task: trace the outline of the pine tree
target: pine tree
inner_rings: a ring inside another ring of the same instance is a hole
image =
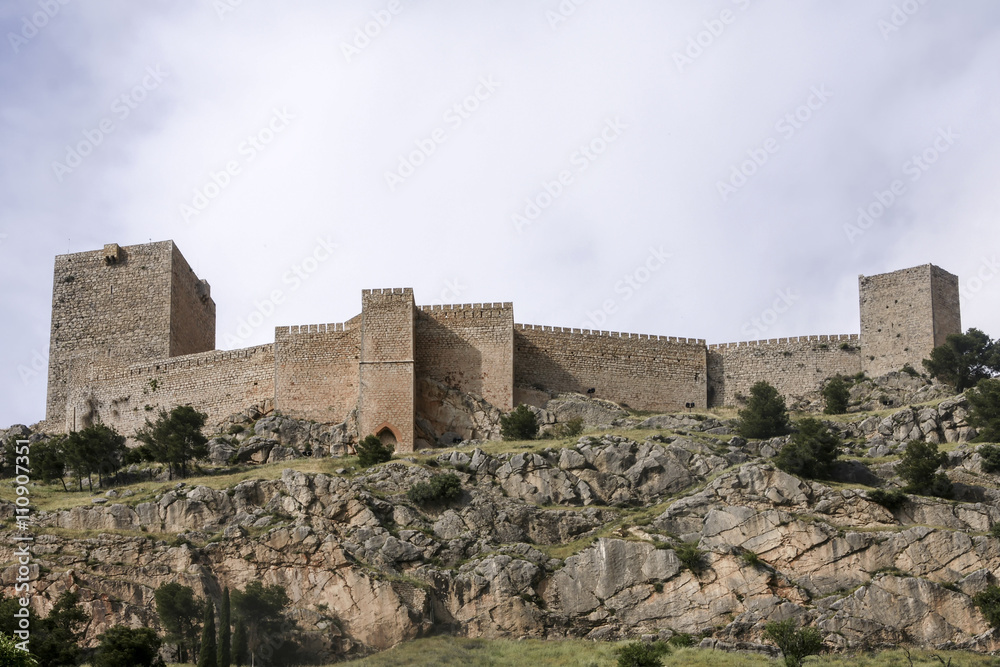
[[[228,587],[224,588],[220,612],[220,620],[218,638],[218,663],[217,667],[231,667],[232,662],[231,657],[231,632],[230,609],[230,596]]]
[[[215,620],[215,607],[213,602],[210,598],[204,605],[205,611],[202,630],[200,653],[197,667],[217,667],[217,654]]]

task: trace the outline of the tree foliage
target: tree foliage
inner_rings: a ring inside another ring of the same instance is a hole
[[[208,455],[207,439],[201,431],[208,416],[189,406],[177,406],[168,413],[164,410],[160,411],[157,420],[151,423],[147,418],[144,428],[136,433],[136,439],[143,443],[142,452],[146,458],[167,465],[170,471],[168,476],[172,479],[174,471],[186,476],[188,462],[202,458]]]
[[[976,385],[980,380],[990,378],[1000,372],[1000,345],[983,332],[975,328],[971,328],[964,334],[949,334],[944,344],[933,349],[929,359],[925,359],[922,363],[930,375],[955,387],[957,391],[961,392]]]
[[[386,462],[391,459],[394,450],[392,446],[387,444],[384,445],[378,437],[374,435],[368,435],[356,445],[356,450],[360,465],[366,468],[376,464]]]
[[[973,601],[988,622],[995,628],[1000,629],[1000,588],[996,585],[990,585],[982,591],[978,593],[973,597]]]
[[[778,392],[774,387],[765,381],[759,381],[750,388],[750,396],[745,407],[738,414],[739,421],[738,428],[739,434],[745,438],[765,439],[786,434],[789,429],[789,420],[784,398]]]
[[[218,637],[218,652],[217,667],[231,667],[232,662],[231,655],[231,627],[230,604],[230,595],[228,587],[224,587],[220,611],[220,619]]]
[[[968,422],[979,431],[975,441],[1000,443],[1000,379],[983,379],[975,387],[966,392],[966,397],[969,403]]]
[[[198,630],[198,622],[202,612],[202,603],[195,598],[191,588],[175,582],[161,584],[154,592],[157,610],[162,625],[166,631],[166,642],[178,646],[178,654],[181,662],[186,662],[188,658],[188,649],[194,648]]]
[[[232,641],[232,653],[233,663],[239,667],[246,665],[249,658],[249,652],[246,627],[245,622],[237,616]]]
[[[407,492],[408,499],[418,505],[436,505],[445,504],[460,497],[462,493],[461,481],[454,473],[445,473],[432,476],[428,482],[419,482],[413,485]]]
[[[920,441],[910,441],[896,469],[896,473],[908,483],[903,489],[908,493],[937,496],[944,498],[950,498],[953,492],[952,484],[944,472],[938,472],[939,468],[947,463],[947,454],[938,450],[938,444]]]
[[[815,479],[829,478],[840,451],[841,439],[824,424],[815,418],[804,418],[797,423],[797,431],[791,436],[791,440],[779,451],[774,460],[777,467],[790,474]]]
[[[245,632],[247,652],[246,658],[258,662],[272,660],[270,656],[287,642],[288,624],[282,612],[290,602],[283,588],[278,585],[264,586],[260,581],[251,581],[242,591],[236,590],[232,592],[232,604],[234,615],[238,618],[237,631],[239,635],[241,623]]]
[[[805,657],[817,654],[822,650],[822,641],[819,631],[813,627],[805,627],[798,629],[793,619],[789,619],[779,622],[770,622],[765,625],[764,636],[776,644],[781,651],[785,661],[786,667],[800,667]]]
[[[822,395],[825,401],[824,414],[843,414],[847,412],[850,396],[850,392],[847,384],[841,376],[837,375],[832,378],[827,382],[822,391]]]
[[[7,667],[39,667],[39,663],[33,655],[18,648],[16,639],[0,631],[0,665]]]
[[[57,599],[49,614],[43,618],[37,617],[34,612],[29,610],[29,620],[31,631],[28,645],[31,653],[38,659],[42,667],[60,667],[77,664],[82,653],[81,645],[84,635],[85,625],[89,618],[79,603],[79,595],[65,590]],[[0,632],[13,636],[16,629],[17,619],[13,614],[21,608],[17,598],[6,598],[0,595]]]
[[[526,405],[520,404],[514,410],[500,418],[501,428],[501,434],[504,440],[528,440],[533,439],[538,435],[539,426],[536,416]]]
[[[637,641],[626,644],[616,649],[618,667],[659,667],[663,666],[662,657],[670,652],[671,648],[668,643],[661,641],[647,643]]]
[[[83,478],[87,477],[89,489],[93,489],[92,478],[96,473],[100,487],[104,487],[104,481],[119,471],[123,464],[126,451],[125,438],[113,428],[97,423],[78,431],[72,431],[56,445],[55,456],[61,455],[66,468],[74,472],[81,490]]]
[[[215,609],[214,604],[211,600],[207,600],[204,605],[204,615],[202,625],[202,632],[197,667],[217,667],[217,650],[215,620]]]
[[[151,628],[131,628],[120,626],[111,628],[99,637],[99,644],[92,661],[92,667],[162,667],[164,663],[157,655],[162,641]]]

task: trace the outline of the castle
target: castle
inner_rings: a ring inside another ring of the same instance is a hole
[[[542,405],[553,392],[585,392],[641,410],[676,411],[688,405],[698,408],[737,404],[756,380],[768,380],[788,397],[815,391],[831,375],[880,374],[910,365],[916,368],[948,334],[961,332],[958,277],[930,264],[860,279],[860,334],[811,336],[711,345],[705,340],[516,324],[511,303],[416,307],[412,289],[363,289],[360,314],[343,323],[277,327],[271,344],[230,351],[215,350],[215,306],[208,283],[196,276],[172,240],[131,246],[107,245],[101,250],[56,256],[55,263],[45,429],[62,432],[82,428],[97,419],[130,436],[161,408],[190,403],[216,422],[256,404],[292,417],[330,423],[343,423],[356,413],[359,435],[375,434],[405,452],[427,444],[414,438],[420,411],[419,382],[423,377],[480,397],[504,412],[521,403]]]

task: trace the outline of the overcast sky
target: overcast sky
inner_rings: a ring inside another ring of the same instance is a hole
[[[933,262],[961,278],[963,323],[1000,337],[1000,187],[1000,69],[1000,5],[993,0],[697,1],[630,0],[375,1],[266,0],[5,0],[0,6],[0,143],[3,158],[0,179],[0,338],[0,427],[43,419],[54,255],[173,238],[198,275],[210,282],[218,310],[217,347],[225,350],[273,341],[273,326],[344,321],[359,312],[362,288],[410,286],[420,304],[513,301],[517,322],[694,337],[714,342],[859,331],[857,277]],[[277,290],[282,302],[273,308],[265,301]]]

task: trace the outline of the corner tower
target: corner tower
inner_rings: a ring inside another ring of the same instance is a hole
[[[215,305],[207,282],[197,277],[172,241],[121,247],[112,243],[99,250],[57,256],[55,260],[46,413],[46,422],[54,428],[75,428],[77,424],[67,409],[67,402],[75,391],[86,387],[95,370],[100,368],[121,367],[135,362],[213,350],[215,346]]]
[[[876,376],[901,369],[906,363],[918,371],[922,371],[922,360],[929,357],[932,349],[944,343],[947,335],[962,332],[960,310],[958,277],[936,266],[929,264],[873,276],[859,276],[861,327],[860,343],[863,356],[862,367],[869,376]]]
[[[414,444],[414,409],[415,387],[414,358],[414,331],[415,309],[412,288],[362,291],[362,319],[358,405],[359,437],[376,434],[385,443],[394,445],[398,452],[412,452]]]

